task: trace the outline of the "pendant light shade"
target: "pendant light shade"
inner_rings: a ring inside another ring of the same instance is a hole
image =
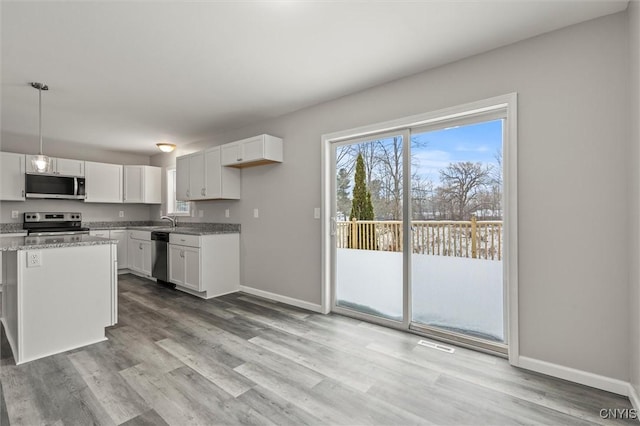
[[[48,86],[46,84],[35,82],[29,84],[34,88],[38,89],[39,95],[39,136],[40,146],[39,155],[33,156],[31,161],[34,170],[39,173],[46,173],[50,172],[51,165],[51,161],[50,157],[43,155],[42,122],[42,90],[48,90]]]
[[[176,148],[176,145],[175,144],[167,143],[157,143],[156,145],[161,151],[166,153],[171,152]]]

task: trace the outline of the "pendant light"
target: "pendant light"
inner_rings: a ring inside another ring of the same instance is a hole
[[[36,172],[41,173],[45,173],[50,172],[51,161],[50,157],[43,155],[42,123],[42,90],[48,90],[48,86],[46,84],[35,82],[29,83],[33,88],[38,89],[39,95],[39,135],[40,147],[39,154],[32,157],[32,162],[33,168]]]

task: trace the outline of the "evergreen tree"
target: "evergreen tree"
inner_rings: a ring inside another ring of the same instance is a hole
[[[350,216],[350,220],[374,220],[374,213],[370,192],[366,186],[366,176],[364,160],[361,154],[359,154],[356,163],[356,169],[354,181],[353,196]],[[354,248],[366,248],[376,250],[377,248],[375,228],[371,224],[367,224],[364,229],[359,226],[354,230],[352,226],[349,238],[349,247]]]
[[[353,192],[352,206],[350,216],[350,220],[373,220],[374,218],[373,206],[371,200],[371,195],[366,186],[366,176],[363,155],[359,154],[357,158]]]

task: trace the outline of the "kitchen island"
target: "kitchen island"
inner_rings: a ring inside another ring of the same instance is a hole
[[[0,240],[3,268],[2,322],[16,362],[19,364],[105,340],[105,327],[113,325],[117,322],[117,254],[115,241],[86,235],[71,235],[50,237],[7,237]]]

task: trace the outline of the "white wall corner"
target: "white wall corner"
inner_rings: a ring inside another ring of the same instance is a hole
[[[240,287],[240,291],[253,295],[274,301],[283,303],[300,308],[308,310],[319,313],[323,313],[322,307],[320,304],[316,304],[309,302],[273,293],[242,285]]]
[[[630,389],[632,388],[629,382],[600,375],[581,370],[527,357],[520,356],[518,360],[518,366],[521,368],[577,383],[610,392],[629,397],[631,399]],[[632,400],[632,404],[636,407],[636,403]]]

